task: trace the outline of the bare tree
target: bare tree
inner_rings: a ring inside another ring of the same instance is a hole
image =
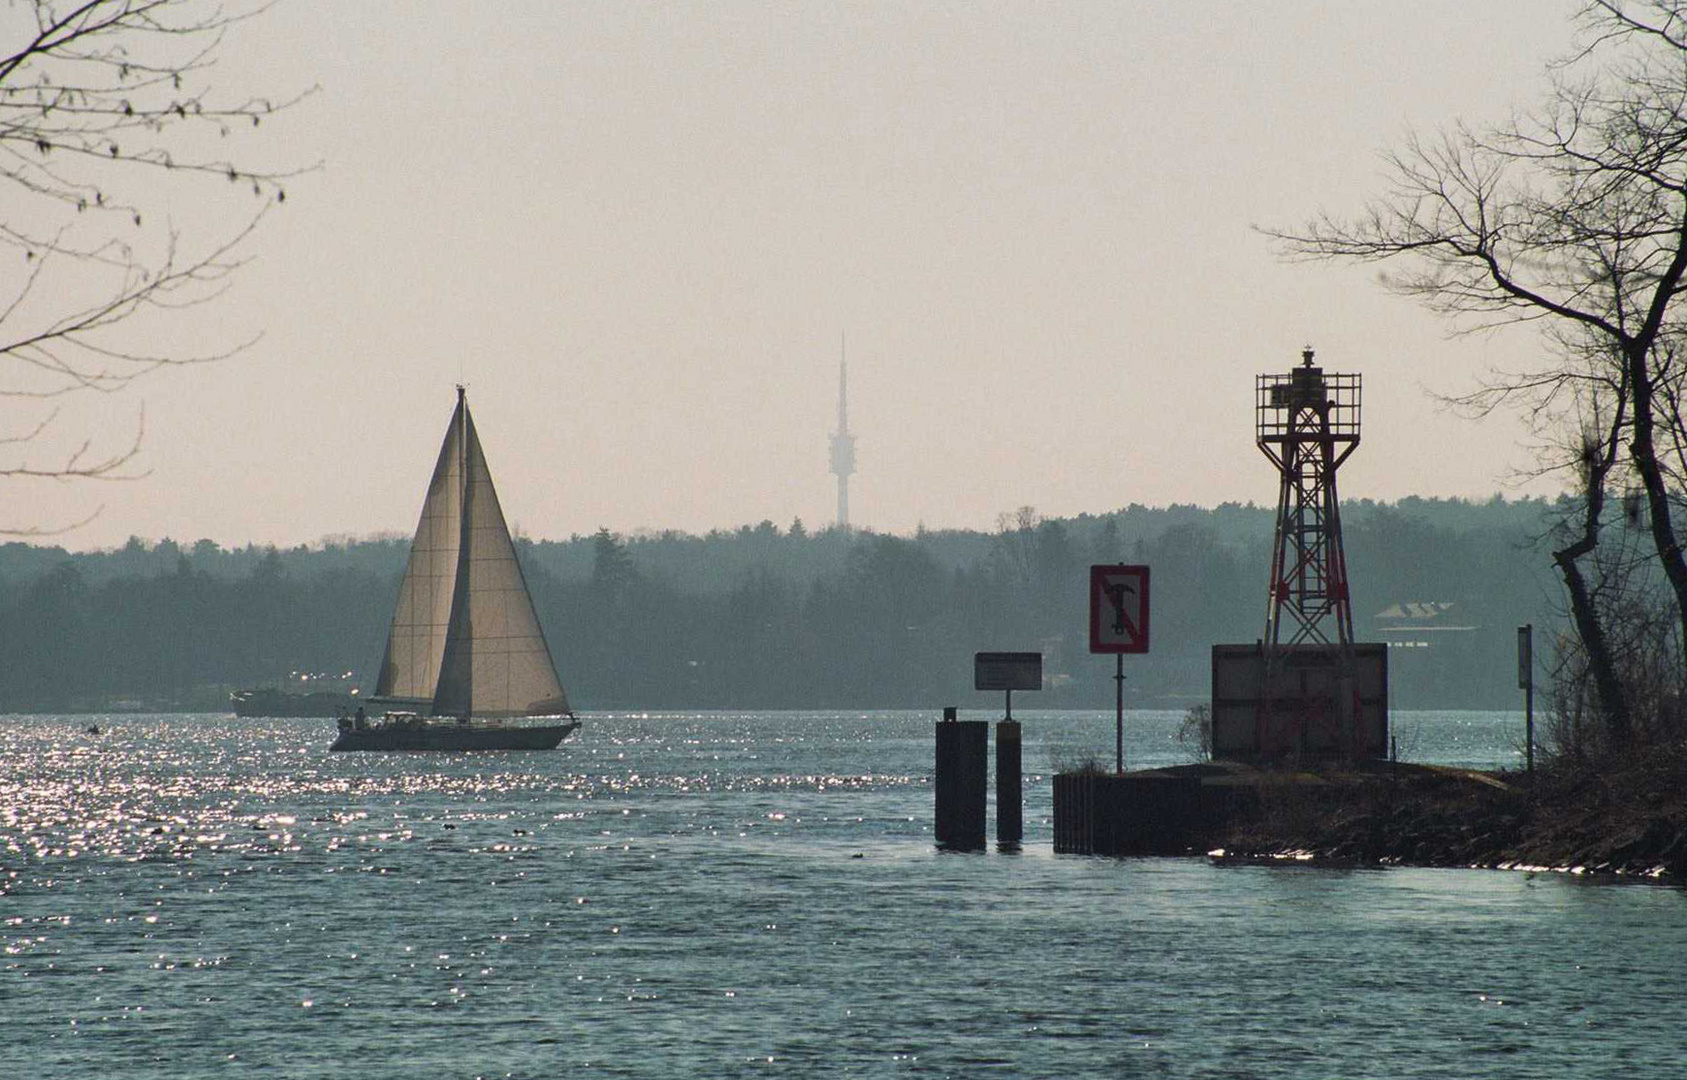
[[[226,34],[270,6],[268,2],[185,0],[18,0],[0,9],[0,245],[0,319],[0,397],[36,400],[36,415],[0,435],[0,477],[109,478],[128,476],[142,432],[107,450],[85,440],[40,462],[29,458],[58,415],[52,400],[76,393],[111,393],[162,367],[203,362],[227,356],[249,342],[232,342],[189,353],[152,345],[160,321],[219,296],[240,260],[240,247],[269,208],[285,199],[284,181],[298,171],[242,165],[234,156],[264,119],[303,96],[274,100],[216,86],[211,77]],[[170,198],[196,182],[249,188],[252,203],[233,223],[184,230],[164,211]]]
[[[1678,300],[1687,278],[1687,1],[1656,0],[1630,5],[1595,0],[1582,9],[1582,51],[1550,68],[1550,90],[1543,108],[1486,131],[1461,125],[1432,139],[1413,138],[1388,159],[1390,188],[1353,220],[1322,216],[1302,228],[1269,230],[1290,256],[1389,263],[1395,269],[1383,279],[1390,287],[1449,317],[1462,332],[1528,323],[1544,331],[1551,359],[1537,370],[1499,374],[1469,401],[1485,409],[1518,402],[1548,426],[1557,423],[1572,434],[1550,466],[1574,471],[1585,497],[1582,521],[1555,555],[1609,722],[1626,726],[1629,711],[1615,692],[1616,671],[1587,579],[1578,568],[1597,549],[1609,482],[1631,476],[1643,503],[1652,552],[1673,593],[1678,646],[1687,650],[1687,560],[1679,540],[1671,478],[1680,474],[1684,446],[1679,390],[1685,324]]]
[[[997,517],[997,528],[992,551],[993,559],[1003,577],[1016,591],[1028,594],[1034,582],[1037,532],[1043,521],[1042,516],[1031,505],[1023,505],[1016,510],[1000,512]]]

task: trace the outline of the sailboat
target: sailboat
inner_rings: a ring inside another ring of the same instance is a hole
[[[342,720],[330,751],[551,749],[578,728],[534,609],[462,388],[458,386],[456,406],[433,473],[403,577],[373,701],[389,710],[379,719],[367,719],[362,708]]]

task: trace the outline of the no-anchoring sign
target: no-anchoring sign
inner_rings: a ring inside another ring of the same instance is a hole
[[[1090,652],[1095,653],[1147,653],[1149,649],[1149,567],[1144,565],[1093,565],[1090,577]]]

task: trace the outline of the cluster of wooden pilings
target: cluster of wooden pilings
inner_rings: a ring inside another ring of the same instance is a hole
[[[988,722],[958,720],[956,708],[946,707],[943,720],[936,725],[935,830],[937,846],[951,850],[984,850],[986,840]],[[996,722],[997,842],[1004,846],[1017,846],[1023,839],[1022,731],[1017,721],[1004,720]]]
[[[1287,792],[1301,790],[1316,798],[1328,781],[1317,774],[1264,770],[1250,762],[1212,762],[1127,773],[1081,771],[1053,776],[1053,837],[1055,853],[1106,855],[1180,855],[1207,850],[1233,821],[1259,815],[1262,787]],[[943,720],[935,724],[935,838],[940,849],[983,851],[987,840],[989,722],[958,720],[955,708],[945,708]],[[1023,841],[1022,742],[1020,724],[1009,719],[995,722],[996,838],[1001,848],[1014,851]]]

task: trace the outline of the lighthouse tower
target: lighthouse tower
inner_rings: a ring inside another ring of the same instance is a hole
[[[831,435],[830,452],[830,471],[837,477],[837,526],[843,529],[849,529],[849,479],[855,470],[855,437],[849,432],[847,406],[847,362],[845,357],[842,338],[840,338],[840,357],[837,430]]]
[[[1214,757],[1277,761],[1379,759],[1389,755],[1387,648],[1383,642],[1357,642],[1341,526],[1336,474],[1360,443],[1361,376],[1325,371],[1308,348],[1295,368],[1256,376],[1254,409],[1257,445],[1278,473],[1279,499],[1263,633],[1256,643],[1212,646],[1212,743]]]

